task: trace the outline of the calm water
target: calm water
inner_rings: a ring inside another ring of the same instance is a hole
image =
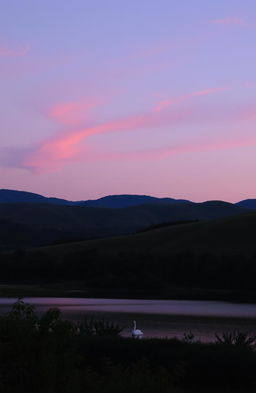
[[[256,333],[256,305],[252,304],[240,304],[210,301],[160,300],[144,300],[110,299],[62,298],[25,298],[25,301],[35,305],[39,313],[43,312],[50,307],[58,307],[62,310],[64,317],[74,320],[81,320],[84,316],[109,319],[126,327],[123,334],[129,337],[132,327],[132,322],[135,318],[137,322],[137,327],[144,331],[144,337],[176,337],[181,338],[185,332],[192,331],[196,339],[203,341],[214,341],[214,333],[220,333],[226,331],[238,330]],[[16,300],[12,298],[0,298],[0,314],[8,312],[11,306]]]

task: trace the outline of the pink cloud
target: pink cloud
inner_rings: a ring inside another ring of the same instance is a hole
[[[173,44],[168,43],[166,44],[161,44],[145,48],[143,48],[136,50],[131,53],[122,56],[118,58],[113,59],[109,61],[107,61],[107,64],[115,64],[117,63],[143,59],[149,57],[159,56],[160,55],[169,51],[174,48]]]
[[[51,71],[55,69],[58,69],[74,61],[70,55],[58,53],[51,56],[43,56],[39,55],[31,56],[26,56],[25,50],[21,51],[20,50],[19,61],[10,61],[11,57],[6,57],[5,60],[0,62],[0,71],[1,75],[10,78],[14,78],[34,75],[35,74],[39,74]],[[18,55],[16,53],[16,58]]]
[[[129,152],[108,153],[104,154],[105,153],[98,154],[96,153],[89,158],[93,159],[102,159],[117,160],[121,159],[132,160],[143,160],[162,159],[172,155],[185,154],[197,152],[203,152],[219,150],[225,150],[245,147],[256,146],[256,138],[247,139],[226,140],[222,141],[222,140],[209,143],[186,144],[155,149],[149,149],[145,151]]]
[[[256,145],[256,138],[249,138],[247,139],[239,139],[231,140],[233,139],[225,140],[219,140],[206,144],[208,143],[201,143],[193,145],[192,144],[190,145],[178,146],[174,148],[166,149],[162,151],[159,151],[159,153],[164,155],[185,153],[196,152],[212,151],[217,150],[222,150],[238,148]]]
[[[201,120],[212,115],[205,108],[202,112],[201,108],[194,108],[192,109],[184,109],[174,113],[153,111],[143,114],[106,122],[98,125],[62,134],[48,141],[44,141],[25,157],[22,163],[22,166],[32,171],[44,171],[55,170],[62,166],[67,162],[84,161],[93,159],[99,156],[95,152],[90,149],[88,145],[81,145],[81,143],[86,141],[90,136],[106,133],[141,130],[154,127],[169,126],[185,123]],[[195,95],[202,95],[209,94],[217,89],[208,89],[192,93]],[[178,147],[175,149],[180,152],[185,149]],[[150,150],[145,153],[146,157],[151,155]],[[125,153],[121,153],[122,158],[128,158]],[[161,151],[161,154],[169,154],[168,148],[166,152]],[[160,151],[154,152],[153,155],[160,154]],[[137,153],[132,153],[130,157],[136,156]],[[170,149],[173,151],[173,147]]]
[[[22,166],[35,171],[41,171],[55,169],[65,161],[76,160],[80,152],[79,144],[90,136],[110,132],[119,132],[127,130],[144,129],[148,127],[176,124],[188,114],[184,111],[183,112],[171,115],[165,114],[160,116],[159,114],[149,113],[111,121],[95,126],[71,132],[41,143],[41,145],[35,148],[34,151],[23,159]]]
[[[159,112],[173,105],[179,104],[188,100],[192,98],[193,97],[203,96],[212,94],[217,93],[217,92],[226,90],[228,88],[222,87],[218,87],[220,88],[210,88],[203,90],[190,93],[182,96],[167,100],[160,101],[154,108],[154,111]]]
[[[91,147],[86,143],[88,138],[94,135],[106,133],[141,130],[154,127],[159,128],[163,126],[168,126],[172,127],[175,125],[202,122],[213,118],[212,108],[203,108],[194,106],[190,108],[183,107],[181,110],[173,112],[158,110],[152,110],[146,113],[113,120],[83,128],[78,128],[76,123],[74,130],[63,133],[44,141],[21,152],[17,161],[17,151],[13,156],[10,150],[5,158],[5,162],[8,166],[14,160],[16,167],[21,167],[36,172],[54,171],[69,162],[84,161],[93,159],[102,156],[91,150]],[[147,158],[161,157],[164,155],[175,154],[184,152],[222,148],[223,144],[212,144],[206,145],[173,146],[160,150],[149,150],[139,153],[120,153],[118,156],[129,159],[129,156],[142,159]],[[77,121],[77,113],[80,114],[81,107],[87,110],[94,105],[94,101],[86,100],[87,101],[72,102],[60,104],[53,107],[50,112],[53,117],[65,124]],[[191,97],[204,96],[224,89],[226,88],[210,88],[194,92],[185,96],[179,97],[175,100],[186,100]],[[237,114],[227,109],[222,115],[226,118],[232,116],[237,120]],[[229,147],[232,141],[228,141],[224,146]],[[108,154],[103,154],[103,157],[108,157]],[[242,143],[246,143],[239,141],[234,143]]]
[[[243,19],[241,18],[229,17],[231,18],[215,19],[210,21],[211,24],[226,25],[231,25],[244,26],[248,26],[247,22]]]
[[[256,105],[251,105],[246,108],[236,113],[236,117],[237,121],[242,121],[243,123],[252,122],[254,123],[256,119]]]
[[[18,167],[25,168],[37,173],[40,172],[49,172],[54,171],[62,165],[64,161],[87,161],[110,160],[158,160],[173,155],[196,153],[219,150],[226,150],[245,147],[256,146],[256,138],[240,138],[234,139],[218,140],[208,143],[196,143],[168,146],[163,148],[151,149],[133,152],[119,152],[113,153],[97,152],[87,148],[81,152],[77,145],[83,138],[85,131],[70,135],[65,138],[49,142],[43,144],[38,148],[34,149],[9,149],[1,152],[1,166],[11,168]]]
[[[202,96],[206,95],[213,94],[220,91],[226,90],[226,88],[224,87],[220,87],[218,88],[209,88],[204,90],[198,91],[191,93],[192,98],[194,96]]]
[[[94,155],[87,144],[84,151],[84,143],[90,137],[94,135],[106,133],[141,130],[148,128],[175,125],[200,120],[211,117],[211,112],[207,111],[205,107],[203,111],[199,108],[182,108],[182,110],[176,111],[171,113],[167,111],[151,111],[147,113],[114,120],[100,124],[85,128],[78,129],[76,128],[72,131],[63,133],[41,143],[28,151],[28,154],[23,156],[20,166],[36,172],[39,171],[50,171],[55,170],[66,163],[70,162],[91,159]],[[70,104],[65,104],[54,107],[53,114],[64,123],[77,120],[73,117],[76,112],[77,106],[80,111],[80,104],[76,105]],[[181,97],[182,100],[195,96],[202,96],[213,93],[223,88],[211,88],[194,92],[186,96]]]
[[[28,44],[24,45],[19,45],[15,48],[10,48],[10,47],[6,45],[0,44],[0,56],[3,57],[19,57],[24,56],[30,52],[31,48],[32,47]]]
[[[127,56],[122,59],[125,60],[133,60],[149,57],[156,56],[169,51],[174,47],[169,44],[166,45],[160,45],[141,50]]]
[[[87,115],[89,111],[99,105],[103,101],[98,99],[87,99],[89,100],[74,101],[62,103],[53,106],[49,111],[49,117],[58,121],[63,124],[70,125],[74,125],[79,123],[84,120],[85,116]]]
[[[209,35],[206,33],[202,36],[201,34],[197,36],[174,37],[176,39],[169,39],[164,41],[157,44],[146,47],[142,47],[134,50],[128,54],[124,54],[124,55],[106,62],[106,64],[113,64],[127,62],[135,60],[135,61],[140,60],[146,58],[155,57],[158,61],[160,56],[170,52],[171,51],[173,52],[182,47],[187,46],[191,47],[192,45],[197,44],[203,41],[207,40]]]

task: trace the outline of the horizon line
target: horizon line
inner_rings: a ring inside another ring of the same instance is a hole
[[[172,199],[178,201],[179,201],[183,200],[184,202],[201,203],[217,201],[231,203],[231,204],[235,204],[248,200],[256,200],[256,196],[255,198],[250,197],[243,199],[239,200],[235,202],[228,201],[224,199],[209,199],[205,200],[195,201],[188,199],[185,197],[180,197],[176,198],[168,196],[161,197],[149,194],[132,194],[134,193],[109,194],[94,198],[86,199],[80,199],[74,200],[64,198],[66,197],[47,196],[36,192],[17,189],[4,188],[0,188],[0,192],[2,191],[6,191],[17,192],[33,194],[41,196],[48,199],[58,199],[73,203],[92,201],[96,201],[107,197],[120,196],[129,196],[148,197],[158,199]]]

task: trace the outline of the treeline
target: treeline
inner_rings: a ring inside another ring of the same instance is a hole
[[[140,340],[120,337],[117,331],[110,333],[111,325],[99,334],[81,328],[77,329],[77,325],[63,319],[58,309],[51,309],[39,317],[31,305],[18,301],[8,315],[0,316],[0,391],[7,393],[48,393],[52,392],[73,393],[89,392],[94,393],[196,393],[201,392],[208,393],[255,392],[256,386],[256,355],[254,346],[247,339],[233,341],[221,340],[217,343],[209,344],[173,339],[144,339]]]
[[[130,254],[121,253],[112,257],[102,256],[97,248],[92,250],[70,252],[63,255],[52,256],[43,251],[31,251],[18,250],[12,253],[0,253],[0,278],[2,282],[19,283],[30,282],[51,282],[76,280],[83,281],[87,287],[102,288],[135,288],[161,290],[171,287],[176,287],[236,290],[255,290],[256,264],[256,253],[250,255],[238,254],[232,255],[198,254],[191,252],[185,252],[162,257],[146,253]]]
[[[155,225],[151,225],[143,229],[136,231],[136,233],[141,233],[150,231],[156,229],[164,228],[174,226],[188,224],[199,222],[199,220],[197,219],[193,220],[185,220],[171,221],[165,222]]]

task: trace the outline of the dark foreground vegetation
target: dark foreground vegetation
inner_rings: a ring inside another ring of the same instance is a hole
[[[32,290],[16,293],[10,287],[9,295],[44,295],[44,291],[37,290],[35,286],[54,286],[60,289],[55,291],[47,290],[45,294],[52,296],[73,296],[67,290],[79,291],[79,296],[102,297],[205,299],[241,301],[246,302],[256,302],[255,278],[256,274],[256,248],[255,244],[256,222],[256,212],[248,214],[214,220],[207,220],[166,225],[132,235],[62,244],[31,249],[21,248],[12,251],[2,250],[0,254],[0,284],[17,285],[35,285]],[[150,206],[138,207],[148,217],[145,212]],[[97,225],[103,226],[104,220],[98,219]],[[124,221],[117,221],[123,224],[127,219],[123,216]],[[167,208],[161,205],[155,208]],[[84,222],[86,217],[79,217]],[[41,221],[35,220],[39,226]],[[116,213],[120,209],[114,209]],[[166,214],[162,212],[166,220]],[[4,296],[1,287],[0,292]]]
[[[120,208],[110,208],[44,203],[0,203],[0,249],[12,249],[16,247],[26,247],[39,246],[61,242],[67,239],[74,241],[77,239],[90,239],[131,234],[143,229],[168,222],[203,220],[211,220],[219,218],[229,217],[249,213],[248,209],[225,202],[219,201],[212,201],[201,203],[183,202],[176,203],[156,200],[154,203]]]
[[[69,321],[63,320],[58,309],[50,309],[39,318],[31,305],[27,305],[19,300],[8,315],[0,316],[0,391],[7,393],[25,392],[30,393],[76,393],[80,392],[101,393],[149,393],[226,392],[256,392],[256,353],[254,349],[255,338],[239,334],[227,334],[217,338],[217,342],[213,344],[192,343],[193,336],[188,334],[182,340],[170,339],[146,339],[138,340],[119,336],[121,330],[119,326],[103,321],[83,321],[75,324]]]
[[[232,254],[217,254],[188,252],[174,253],[167,256],[153,255],[142,252],[113,255],[102,255],[98,249],[78,249],[74,247],[64,254],[53,254],[45,252],[44,249],[32,252],[24,250],[18,250],[14,252],[0,255],[1,284],[11,284],[4,292],[0,286],[1,296],[15,296],[19,295],[28,296],[36,295],[41,296],[72,296],[72,292],[76,296],[96,297],[153,298],[226,300],[250,302],[256,302],[255,278],[256,274],[256,253],[246,255],[242,253]],[[14,292],[17,284],[21,285],[28,284],[24,291]]]

